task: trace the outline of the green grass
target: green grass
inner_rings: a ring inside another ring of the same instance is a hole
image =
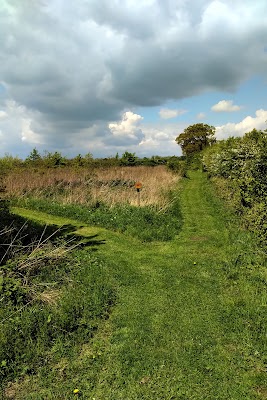
[[[91,208],[84,206],[69,204],[64,205],[44,199],[35,199],[33,198],[21,199],[17,201],[17,206],[24,207],[51,214],[57,216],[74,219],[94,226],[99,226],[132,236],[134,236],[145,242],[149,242],[154,240],[167,241],[173,239],[181,228],[182,222],[178,194],[174,192],[169,194],[169,198],[170,206],[164,210],[153,206],[138,207],[127,205],[116,205],[109,207],[101,203],[97,203],[95,207]]]
[[[169,242],[142,243],[137,239],[95,227],[80,226],[78,221],[56,218],[38,212],[16,211],[40,221],[50,221],[59,225],[63,223],[72,225],[79,235],[90,236],[97,234],[97,239],[105,244],[94,247],[98,264],[106,266],[99,273],[99,279],[90,295],[86,294],[87,282],[85,262],[89,248],[75,254],[79,261],[77,275],[82,267],[80,283],[88,304],[94,304],[93,292],[98,290],[102,274],[104,281],[116,294],[116,302],[108,312],[109,318],[99,320],[94,334],[82,337],[66,352],[63,338],[47,349],[47,364],[29,374],[25,374],[17,384],[16,399],[30,400],[59,399],[74,399],[73,389],[78,388],[82,399],[135,400],[169,400],[174,399],[193,400],[222,400],[267,399],[266,375],[267,363],[267,277],[265,256],[254,244],[253,237],[239,229],[238,225],[214,196],[213,191],[204,174],[197,171],[191,173],[185,181],[180,200],[183,219],[183,227],[179,234]],[[70,297],[70,303],[75,303],[77,299]]]
[[[116,300],[116,292],[108,273],[107,266],[96,258],[90,251],[84,252],[75,249],[72,255],[60,261],[51,263],[47,260],[39,272],[32,277],[25,275],[28,281],[27,291],[34,292],[33,298],[24,300],[16,291],[17,302],[13,304],[11,294],[4,302],[7,291],[1,292],[1,301],[3,306],[0,311],[1,328],[0,341],[0,377],[5,380],[23,377],[26,373],[33,374],[37,371],[40,375],[47,374],[47,364],[51,360],[56,363],[63,357],[70,357],[80,351],[81,343],[87,342],[94,334],[102,320],[108,317],[112,305]],[[45,293],[48,301],[44,301],[41,295]],[[53,301],[53,296],[58,293],[61,295],[56,297],[57,301]],[[17,278],[14,282],[19,282]]]

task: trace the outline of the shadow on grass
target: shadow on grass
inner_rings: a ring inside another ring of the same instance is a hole
[[[70,224],[66,225],[60,227],[56,225],[44,225],[44,224],[29,220],[20,216],[10,213],[8,209],[4,209],[5,212],[0,213],[0,265],[4,264],[19,253],[27,254],[30,251],[41,244],[49,242],[55,244],[63,244],[67,247],[83,248],[88,247],[92,247],[92,251],[96,251],[99,245],[105,244],[105,240],[99,240],[97,234],[89,236],[85,236],[75,233],[76,230],[84,226],[74,226]]]

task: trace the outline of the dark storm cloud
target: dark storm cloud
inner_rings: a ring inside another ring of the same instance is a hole
[[[195,1],[193,8],[190,0],[150,0],[139,2],[131,0],[99,0],[68,2],[61,0],[16,0],[12,1],[2,0],[0,8],[0,99],[3,112],[5,99],[15,100],[17,107],[23,105],[26,117],[31,121],[31,129],[39,134],[44,142],[58,144],[64,138],[67,142],[85,135],[85,131],[94,137],[102,137],[108,143],[118,140],[118,144],[125,142],[122,136],[115,136],[107,128],[108,122],[119,120],[123,111],[135,106],[159,105],[170,99],[179,99],[210,90],[233,91],[242,81],[255,74],[267,72],[266,38],[267,34],[267,4],[265,0],[252,1],[208,0]],[[30,132],[25,140],[34,137]],[[10,133],[2,130],[2,135]],[[142,138],[140,133],[136,138]]]

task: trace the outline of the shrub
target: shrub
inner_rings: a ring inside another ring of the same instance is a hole
[[[255,232],[257,232],[261,242],[267,243],[266,231],[267,207],[267,201],[266,197],[267,189],[267,183],[266,179],[267,169],[267,133],[253,129],[242,138],[230,138],[215,145],[204,152],[203,161],[203,169],[208,172],[210,177],[221,177],[227,182],[228,190],[234,194],[230,196],[236,201],[234,205],[237,211],[242,213],[246,226]]]

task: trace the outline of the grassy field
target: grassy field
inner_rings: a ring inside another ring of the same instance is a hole
[[[267,297],[266,288],[267,280],[265,255],[254,244],[253,238],[247,233],[242,231],[216,198],[205,175],[198,171],[190,173],[190,177],[184,181],[180,196],[181,212],[184,224],[171,241],[143,243],[138,239],[98,227],[91,227],[84,222],[72,220],[68,217],[56,217],[41,212],[16,208],[15,212],[26,218],[57,225],[66,225],[83,240],[89,240],[89,244],[73,253],[73,265],[68,264],[69,280],[63,295],[69,293],[69,313],[73,309],[70,304],[82,302],[83,314],[77,303],[77,319],[81,327],[77,334],[50,338],[43,350],[43,356],[30,371],[26,370],[3,388],[3,397],[21,400],[67,399],[124,400],[169,400],[173,399],[222,400],[267,399],[266,375],[267,371]],[[56,299],[55,305],[47,305],[46,324],[55,318],[63,303]],[[95,312],[87,310],[93,304]],[[82,318],[86,329],[82,329]]]
[[[84,168],[75,169],[66,167],[53,170],[32,169],[32,168],[16,170],[5,176],[6,196],[19,206],[52,214],[76,219],[88,224],[100,226],[133,236],[137,237],[143,241],[162,240],[171,240],[180,228],[182,219],[180,212],[179,201],[177,193],[177,184],[180,179],[179,175],[173,173],[163,166],[151,167],[139,166],[137,167],[112,167],[108,169],[98,168],[91,170]],[[135,188],[135,182],[142,182],[142,189],[138,194]],[[140,207],[137,207],[139,197]]]
[[[97,203],[104,203],[108,206],[113,206],[119,204],[137,205],[137,197],[135,187],[134,189],[135,182],[141,182],[143,186],[141,194],[141,206],[146,206],[155,205],[160,208],[167,208],[169,203],[167,194],[179,180],[179,176],[168,171],[165,166],[148,167],[144,166],[130,167],[121,167],[98,168],[68,167],[51,169],[45,168],[19,168],[11,170],[5,177],[3,182],[6,188],[6,194],[8,198],[20,198],[31,197],[37,199],[47,199],[51,202],[59,202],[62,204],[77,204],[91,206]]]

